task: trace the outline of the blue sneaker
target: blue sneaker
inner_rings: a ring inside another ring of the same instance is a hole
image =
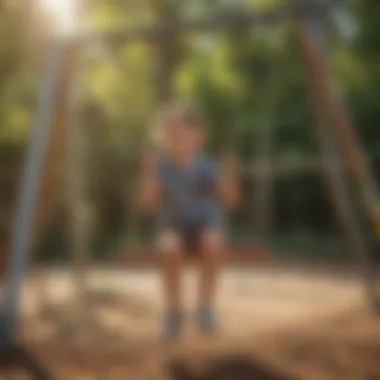
[[[176,311],[170,311],[164,316],[163,327],[163,335],[164,339],[169,340],[177,339],[179,336],[181,331],[182,323],[182,315],[180,312]]]
[[[203,332],[207,333],[211,333],[215,331],[215,318],[213,308],[210,306],[202,306],[198,308],[196,315],[197,324],[199,329]]]

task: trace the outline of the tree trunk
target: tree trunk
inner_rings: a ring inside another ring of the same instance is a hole
[[[273,71],[270,75],[268,86],[267,95],[264,97],[266,104],[263,105],[263,113],[260,128],[259,137],[257,141],[257,157],[258,171],[256,175],[255,182],[256,186],[255,190],[254,205],[254,222],[255,228],[260,237],[267,241],[272,228],[273,220],[273,182],[274,178],[273,161],[273,143],[275,135],[274,126],[274,122],[277,97],[277,89],[276,76],[274,72],[277,68],[273,67]]]
[[[86,174],[87,172],[85,163],[86,159],[86,137],[84,127],[82,121],[82,83],[81,76],[82,72],[81,67],[82,62],[80,51],[76,51],[75,56],[76,64],[69,95],[70,102],[69,109],[66,173],[67,187],[67,196],[69,231],[69,249],[72,259],[73,283],[76,301],[75,304],[75,313],[78,318],[83,321],[89,309],[87,293],[87,269],[89,261],[88,211],[86,201]]]
[[[156,91],[156,98],[159,105],[169,102],[174,97],[174,76],[176,68],[180,60],[181,51],[180,50],[180,37],[172,33],[170,36],[158,36],[152,44],[153,55],[154,59],[154,80]],[[152,0],[151,4],[160,23],[172,23],[178,19],[179,15],[179,10],[177,5],[167,0]]]

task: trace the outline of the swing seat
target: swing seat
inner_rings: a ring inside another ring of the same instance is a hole
[[[248,243],[236,245],[229,245],[226,250],[226,254],[224,257],[224,263],[228,265],[253,264],[260,262],[265,262],[270,260],[270,248],[259,242],[255,242],[253,243]],[[156,249],[153,247],[145,246],[147,247],[136,247],[132,250],[122,253],[119,257],[117,261],[129,267],[150,267],[159,265],[160,261],[159,255]]]

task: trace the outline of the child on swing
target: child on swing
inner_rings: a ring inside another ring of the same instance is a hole
[[[238,191],[234,157],[228,153],[218,165],[204,155],[202,148],[205,141],[205,128],[200,116],[195,108],[187,104],[172,104],[163,110],[158,120],[157,129],[160,139],[158,149],[146,152],[143,160],[142,181],[139,195],[141,203],[145,210],[159,207],[159,227],[158,246],[163,264],[162,269],[165,303],[165,313],[163,327],[164,338],[172,339],[178,337],[181,331],[182,323],[181,282],[181,269],[187,254],[196,255],[200,265],[199,301],[195,316],[198,328],[205,333],[213,332],[215,327],[214,302],[215,290],[219,267],[224,248],[223,223],[223,207],[232,207],[237,203]]]

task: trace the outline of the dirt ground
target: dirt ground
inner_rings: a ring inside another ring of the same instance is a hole
[[[73,320],[75,306],[70,279],[65,271],[51,271],[43,276],[43,281],[30,280],[25,287],[23,302],[23,320],[20,334],[30,348],[52,373],[54,379],[65,380],[158,380],[162,379],[185,380],[280,380],[291,379],[324,380],[380,380],[380,320],[370,313],[364,301],[360,283],[353,278],[317,273],[262,269],[232,269],[224,271],[219,287],[217,306],[219,318],[219,332],[213,337],[200,336],[193,324],[192,313],[196,300],[196,276],[191,270],[185,275],[184,291],[188,317],[184,334],[179,342],[170,344],[160,341],[159,330],[162,305],[158,272],[153,270],[94,270],[90,277],[91,292],[89,314],[83,316],[83,321]],[[41,298],[45,306],[41,307]]]

